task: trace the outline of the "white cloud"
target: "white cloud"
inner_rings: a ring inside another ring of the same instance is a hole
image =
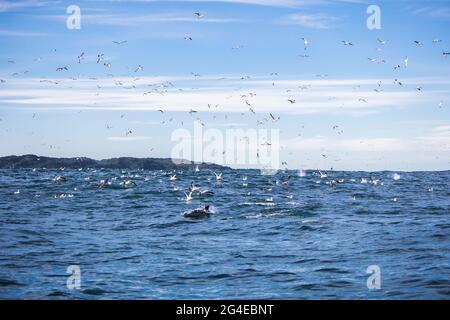
[[[168,23],[172,22],[181,23],[185,22],[200,23],[231,23],[242,22],[242,20],[230,18],[205,17],[201,19],[197,19],[192,13],[179,13],[173,12],[169,13],[140,14],[108,14],[104,13],[94,14],[89,14],[83,13],[82,18],[83,24],[98,25],[130,26],[139,26],[145,23]],[[48,15],[39,17],[42,18],[57,20],[64,20],[68,17],[64,15]]]
[[[259,115],[271,112],[294,114],[321,114],[338,113],[365,114],[380,111],[384,109],[403,108],[425,105],[431,101],[439,101],[450,94],[447,90],[433,90],[431,83],[444,83],[433,79],[421,79],[421,81],[430,83],[426,91],[418,93],[413,85],[415,79],[404,79],[405,83],[411,84],[409,88],[404,88],[387,81],[383,86],[384,92],[374,92],[373,88],[377,87],[378,79],[343,79],[323,80],[313,79],[309,80],[301,79],[276,80],[275,86],[266,78],[250,78],[253,80],[239,80],[238,76],[219,81],[216,76],[205,76],[194,81],[188,77],[142,77],[137,81],[132,77],[92,79],[65,80],[55,79],[60,84],[43,83],[38,79],[8,79],[0,93],[1,103],[18,107],[23,106],[42,108],[58,106],[59,111],[64,108],[118,110],[160,110],[178,112],[187,112],[191,109],[203,112],[239,112],[248,113],[250,106]],[[174,87],[160,88],[156,91],[158,83],[171,81]],[[299,88],[306,85],[310,85],[306,91]],[[295,104],[288,103],[288,99],[296,100]],[[116,85],[119,81],[123,85]],[[198,88],[191,88],[194,84]]]
[[[270,6],[276,7],[297,8],[303,6],[317,5],[335,2],[346,3],[366,3],[366,0],[173,0],[179,2],[200,2],[219,3],[223,3],[240,4],[247,5]],[[132,2],[161,2],[165,0],[108,0],[110,1],[119,2],[123,1]]]
[[[450,151],[450,125],[442,125],[444,126],[439,126],[432,129],[430,133],[424,136],[418,137],[417,139],[421,144],[423,150],[437,149]]]
[[[442,126],[434,127],[432,131],[434,135],[441,136],[450,136],[450,125],[444,125]]]
[[[450,7],[436,7],[426,6],[428,7],[423,7],[414,11],[415,14],[423,16],[427,16],[433,18],[443,19],[446,20],[450,19]]]
[[[304,5],[308,5],[321,3],[328,0],[173,0],[176,2],[187,2],[198,3],[196,2],[205,3],[226,3],[250,5],[268,6],[281,7],[298,7]],[[118,2],[163,2],[163,0],[107,0],[105,1]],[[329,0],[332,1],[340,1],[338,0]]]
[[[299,137],[283,140],[281,144],[285,152],[284,158],[292,165],[296,167],[317,168],[328,168],[333,167],[337,170],[361,170],[365,171],[382,170],[448,170],[449,166],[450,152],[450,126],[446,125],[431,130],[423,136],[399,137],[375,137],[345,138],[327,137],[303,138]]]
[[[321,29],[328,29],[333,28],[334,24],[339,20],[339,18],[324,14],[312,14],[294,13],[296,14],[291,14],[284,17],[279,23],[286,24],[291,24],[303,26],[308,28]]]
[[[0,0],[0,12],[8,11],[17,9],[42,6],[49,4],[51,1],[28,0],[18,0],[12,1]],[[54,1],[53,1],[54,4],[56,2]]]
[[[267,6],[288,7],[296,7],[307,4],[311,4],[313,2],[310,0],[311,1],[305,0],[271,0],[207,0],[207,2],[223,2],[234,3],[247,4],[258,5]]]
[[[384,137],[374,138],[343,139],[319,137],[313,138],[303,138],[299,137],[288,139],[283,141],[283,145],[290,150],[322,152],[336,154],[345,152],[386,153],[431,152],[446,152],[450,151],[450,124],[433,128],[425,136],[418,136],[407,138]]]
[[[129,136],[127,137],[108,137],[107,140],[114,141],[126,142],[133,141],[148,140],[153,138],[146,136]]]
[[[0,29],[0,35],[3,36],[22,37],[38,37],[49,36],[49,34],[48,33],[34,32],[30,31],[26,31],[10,30]]]
[[[331,139],[322,137],[314,138],[302,138],[298,137],[296,138],[283,141],[283,145],[292,150],[314,151],[339,152],[343,150],[354,152],[369,152],[392,151],[398,151],[405,148],[405,143],[401,139],[393,138],[371,138],[349,139]]]
[[[158,125],[162,125],[162,123],[157,121],[130,121],[130,124],[145,125],[153,126]]]

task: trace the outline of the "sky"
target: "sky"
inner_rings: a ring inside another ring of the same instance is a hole
[[[179,142],[173,135],[181,134],[195,150],[182,156],[191,160],[211,161],[235,167],[260,168],[259,160],[232,161],[225,156],[230,153],[260,155],[268,148],[278,155],[279,165],[294,168],[349,170],[450,170],[450,56],[444,54],[450,51],[450,1],[280,0],[165,1],[149,0],[76,0],[68,1],[0,0],[0,156],[30,154],[59,157],[85,156],[97,159],[123,156],[172,158]],[[228,131],[240,129],[257,136],[257,143],[236,145],[226,139]],[[380,10],[380,29],[368,29],[369,5],[377,5]],[[68,28],[67,19],[71,17],[70,4],[80,8],[80,28]],[[224,140],[218,144],[193,135],[198,127]],[[219,151],[212,157],[195,151],[199,143],[203,146],[216,146]]]

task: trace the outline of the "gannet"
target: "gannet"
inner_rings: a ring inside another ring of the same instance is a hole
[[[217,174],[217,173],[214,172],[215,176],[217,181],[222,180],[222,173]]]

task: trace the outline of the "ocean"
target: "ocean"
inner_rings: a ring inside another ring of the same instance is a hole
[[[222,180],[218,182],[212,170],[172,172],[135,170],[34,170],[28,169],[0,170],[0,299],[450,299],[450,172],[329,172],[322,178],[314,170],[301,177],[297,171],[280,172],[273,176],[261,175],[258,170],[222,169]],[[184,218],[183,212],[210,204],[211,215],[202,219]],[[212,192],[201,196],[194,192],[192,201],[186,201],[185,193],[193,181],[201,191],[208,190]],[[108,178],[112,182],[107,188],[98,188],[100,181]],[[125,189],[120,183],[126,180],[136,182]],[[373,275],[378,278],[378,288],[370,285]],[[65,177],[60,181],[53,181],[57,175]],[[177,180],[169,180],[174,173]]]

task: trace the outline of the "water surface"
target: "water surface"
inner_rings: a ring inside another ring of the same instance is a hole
[[[170,172],[134,170],[0,170],[0,299],[203,299],[315,299],[449,299],[450,292],[450,172],[434,172],[400,173],[400,180],[393,180],[393,172],[329,172],[327,178],[322,179],[312,170],[303,178],[294,172],[265,176],[254,170],[223,170],[223,181],[217,184],[214,174],[209,170],[177,172],[177,181],[169,181]],[[207,204],[213,205],[214,213],[208,219],[192,220],[182,217],[183,212]],[[81,290],[69,290],[66,285],[68,265],[78,265],[81,270]],[[377,264],[381,270],[381,290],[368,290],[366,268]],[[195,196],[191,202],[186,202],[184,193],[193,180],[200,188],[214,191],[213,196],[203,197]],[[113,178],[113,188],[98,189],[99,181],[106,178]],[[124,190],[119,183],[131,178],[138,186]],[[289,174],[293,176],[287,186],[276,182]],[[56,182],[52,180],[57,175],[65,176],[66,181]],[[344,181],[333,186],[328,183],[333,179]]]

